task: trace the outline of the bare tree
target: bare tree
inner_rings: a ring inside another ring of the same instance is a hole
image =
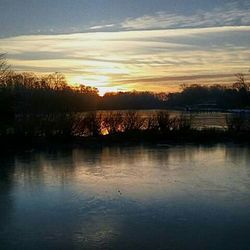
[[[0,53],[0,84],[3,84],[4,82],[4,80],[6,77],[10,72],[10,66],[7,62],[6,58],[6,54],[4,53]]]
[[[53,73],[48,76],[48,81],[50,85],[50,87],[56,90],[61,90],[66,88],[67,87],[67,83],[66,79],[64,75],[58,72]]]
[[[145,118],[141,117],[138,113],[138,112],[133,111],[129,111],[124,114],[122,126],[123,126],[123,130],[124,132],[140,130],[144,128],[143,127],[145,124]]]
[[[170,114],[168,112],[164,111],[158,111],[156,117],[158,125],[158,129],[163,132],[170,131],[172,126],[173,119],[170,118]]]
[[[106,116],[103,119],[103,125],[107,130],[108,134],[114,134],[120,131],[121,129],[122,124],[123,120],[122,113],[120,112],[110,112],[104,115]]]
[[[246,82],[245,75],[241,73],[239,73],[235,75],[237,79],[235,83],[233,85],[234,88],[238,90],[243,89],[247,90],[248,91],[250,87],[248,83]]]

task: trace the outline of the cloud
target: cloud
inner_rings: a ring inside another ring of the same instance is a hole
[[[135,18],[129,18],[120,24],[123,29],[130,30],[153,29],[187,28],[208,27],[236,26],[241,26],[250,25],[250,17],[249,13],[250,9],[250,4],[245,3],[243,8],[238,6],[237,2],[231,2],[231,3],[219,8],[216,8],[211,11],[198,11],[191,15],[179,15],[175,13],[171,13],[163,11],[162,12],[158,12],[153,15],[145,15],[141,17]]]
[[[104,25],[99,25],[90,27],[89,30],[98,30],[108,28],[114,27],[114,24],[108,24]]]
[[[79,78],[83,83],[95,86],[110,87],[120,89],[166,90],[184,82],[206,82],[228,83],[235,73],[245,71],[249,68],[249,60],[250,56],[249,39],[250,26],[230,27],[192,28],[164,30],[148,30],[134,31],[77,33],[65,35],[31,35],[0,39],[0,48],[9,54],[9,60],[15,69],[22,71],[35,71],[41,73],[49,73],[49,71],[59,71],[66,74],[72,82]]]

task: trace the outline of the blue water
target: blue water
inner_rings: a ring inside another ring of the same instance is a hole
[[[185,145],[181,146],[175,145],[141,146],[133,147],[106,147],[95,149],[73,149],[38,151],[32,151],[9,156],[1,156],[0,164],[0,249],[6,250],[13,249],[47,249],[174,249],[212,249],[238,250],[250,249],[250,146],[227,144],[211,146]]]

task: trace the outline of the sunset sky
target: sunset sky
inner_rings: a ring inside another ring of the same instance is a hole
[[[39,73],[63,72],[71,84],[79,83],[99,88],[101,94],[110,91],[140,90],[161,91],[175,91],[183,83],[227,83],[232,82],[236,73],[240,72],[245,73],[249,72],[250,64],[250,2],[246,0],[232,1],[224,0],[96,0],[0,0],[0,52],[7,52],[8,61],[16,71],[33,71]]]

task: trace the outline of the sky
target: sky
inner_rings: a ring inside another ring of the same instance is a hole
[[[31,71],[40,74],[59,72],[64,73],[71,84],[84,84],[99,88],[101,94],[109,91],[146,90],[159,92],[164,91],[177,91],[181,84],[199,83],[204,84],[225,84],[233,82],[235,74],[240,72],[248,74],[250,67],[250,1],[244,0],[119,0],[0,0],[0,52],[6,52],[8,60],[15,71]]]

